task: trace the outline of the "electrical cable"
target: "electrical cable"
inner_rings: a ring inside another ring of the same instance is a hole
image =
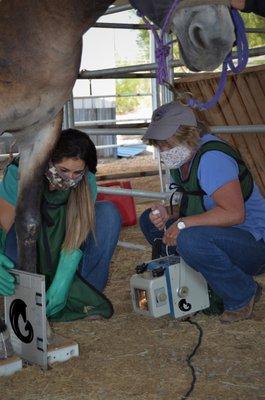
[[[185,319],[185,322],[189,322],[190,324],[195,325],[197,329],[199,332],[198,341],[192,352],[187,356],[186,360],[188,365],[191,370],[192,376],[192,381],[190,387],[184,396],[181,397],[181,400],[186,400],[190,395],[194,389],[195,385],[197,379],[194,367],[191,362],[191,360],[196,353],[202,342],[203,332],[202,328],[201,327],[197,322],[193,321],[189,318]]]
[[[199,332],[198,341],[192,352],[186,357],[187,364],[191,370],[192,376],[192,381],[190,387],[184,396],[181,397],[181,400],[186,400],[190,395],[194,389],[197,378],[196,375],[195,370],[191,362],[191,361],[193,357],[196,353],[202,342],[203,332],[202,328],[201,327],[197,322],[193,321],[192,321],[189,316],[185,321],[191,324],[196,326],[196,327]],[[162,242],[162,238],[158,237],[154,239],[154,242],[152,250],[152,259],[158,258],[160,255]],[[156,209],[151,212],[155,215],[160,215],[160,211]],[[167,245],[166,247],[166,252],[167,256],[169,256],[168,247]],[[166,232],[166,227],[163,228],[164,232]]]

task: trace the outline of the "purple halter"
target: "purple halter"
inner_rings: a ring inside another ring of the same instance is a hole
[[[226,83],[228,68],[233,72],[238,73],[242,71],[246,67],[248,60],[248,43],[246,35],[244,23],[238,11],[232,8],[230,12],[234,24],[236,37],[236,41],[238,61],[235,67],[232,57],[232,49],[230,52],[225,58],[219,83],[216,93],[210,100],[204,103],[192,98],[187,101],[187,105],[194,108],[198,108],[200,110],[204,110],[209,109],[215,105],[219,99],[224,89]],[[164,82],[168,80],[168,71],[166,59],[169,54],[171,44],[175,41],[171,41],[165,44],[164,40],[170,19],[180,0],[175,0],[172,4],[166,17],[161,31],[161,35],[158,34],[155,26],[149,22],[147,18],[138,11],[138,15],[142,17],[147,26],[152,30],[155,41],[155,53],[157,65],[157,79],[159,84],[164,84]]]

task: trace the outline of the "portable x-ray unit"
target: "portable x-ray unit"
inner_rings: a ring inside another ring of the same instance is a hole
[[[134,311],[140,314],[154,317],[158,317],[169,314],[175,318],[180,318],[195,312],[209,307],[209,300],[207,284],[203,276],[185,263],[183,259],[178,256],[173,255],[156,259],[144,264],[137,266],[136,271],[137,273],[131,277],[130,282],[131,294]]]
[[[27,362],[40,365],[44,369],[54,362],[62,362],[79,355],[78,344],[70,340],[64,339],[48,346],[47,339],[46,307],[45,284],[45,277],[41,275],[13,269],[11,273],[15,276],[15,292],[13,296],[5,297],[5,321],[10,334],[11,341],[15,354]],[[7,365],[0,370],[0,375],[7,375]]]

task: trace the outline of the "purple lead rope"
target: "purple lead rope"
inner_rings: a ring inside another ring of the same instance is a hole
[[[216,104],[224,90],[225,84],[226,84],[228,68],[235,73],[239,73],[246,67],[248,60],[248,43],[245,30],[244,23],[238,11],[234,9],[230,10],[235,29],[238,63],[235,67],[232,57],[232,51],[227,55],[223,63],[222,71],[217,90],[212,99],[204,103],[194,99],[189,99],[187,103],[190,107],[197,108],[200,110],[204,110],[209,109]],[[172,4],[162,27],[160,37],[157,32],[157,28],[152,24],[148,20],[142,13],[138,11],[138,15],[143,19],[148,28],[152,30],[155,41],[155,54],[157,65],[157,79],[159,84],[164,84],[168,79],[168,71],[166,59],[170,52],[170,45],[175,41],[165,43],[165,35],[172,15],[179,1],[180,0],[175,0]]]
[[[162,33],[160,37],[158,33],[157,32],[157,28],[152,24],[149,21],[142,13],[138,11],[137,13],[143,20],[147,26],[152,32],[154,36],[155,42],[155,57],[157,65],[157,79],[158,83],[162,85],[166,81],[168,80],[168,71],[167,64],[166,60],[170,52],[170,46],[171,42],[164,44],[164,34]]]
[[[235,28],[236,38],[237,52],[238,62],[236,67],[233,61],[232,55],[232,51],[227,55],[223,63],[222,71],[217,90],[212,98],[207,102],[203,103],[195,99],[188,99],[187,103],[190,107],[197,108],[200,110],[206,110],[211,108],[215,106],[224,90],[227,79],[228,66],[232,72],[237,73],[241,72],[247,65],[249,52],[248,47],[248,43],[245,30],[244,23],[239,13],[235,9],[231,9],[231,14]]]
[[[138,10],[137,14],[142,18],[147,26],[152,32],[154,36],[155,42],[155,56],[157,64],[157,77],[158,83],[162,85],[166,81],[168,81],[168,71],[166,59],[170,52],[170,47],[172,43],[176,41],[175,40],[165,43],[165,36],[168,25],[172,15],[176,8],[180,0],[174,0],[166,16],[163,26],[161,30],[161,36],[157,32],[157,27],[150,23],[148,19]]]

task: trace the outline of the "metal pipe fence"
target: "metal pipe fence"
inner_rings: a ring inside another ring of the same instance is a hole
[[[153,94],[151,93],[137,93],[133,94],[122,94],[104,95],[105,96],[100,95],[82,96],[76,96],[75,95],[74,100],[78,100],[91,99],[114,98],[133,97],[151,96]]]
[[[80,77],[77,79],[91,79],[95,80],[114,79],[147,79],[156,78],[156,73],[154,72],[149,72],[151,73],[145,72],[131,72],[125,73],[127,72],[123,73],[120,73],[108,75],[101,75],[93,76],[93,78],[80,78]],[[184,78],[197,75],[195,73],[187,72],[174,72],[174,77],[177,78]],[[88,71],[84,71],[88,73],[90,72]],[[82,73],[84,72],[83,70]]]
[[[102,22],[98,22],[93,25],[93,28],[101,28],[120,29],[133,29],[146,30],[150,29],[144,24],[140,24],[124,23],[116,23]]]
[[[137,119],[127,119],[123,120],[115,119],[117,120],[112,119],[102,120],[82,121],[77,121],[75,122],[75,126],[84,127],[104,126],[108,127],[110,125],[120,126],[124,125],[128,125],[130,124],[135,126],[137,124],[146,124],[150,122],[150,118],[141,118]]]
[[[97,187],[98,191],[98,193],[109,194],[114,194],[122,196],[128,196],[144,198],[158,200],[169,200],[172,194],[172,192],[158,192],[139,190],[133,189],[113,188],[109,187],[105,187],[101,185]],[[179,199],[181,195],[174,197],[174,200]]]
[[[134,23],[120,23],[102,22],[96,22],[93,26],[93,28],[97,28],[114,29],[128,29],[135,30],[133,29],[142,30],[149,30],[149,28],[144,24],[138,23],[140,24]],[[265,33],[265,29],[261,28],[245,28],[246,33],[256,33],[263,34]]]
[[[83,70],[78,74],[78,79],[101,79],[104,77],[114,78],[113,77],[117,78],[119,74],[132,73],[138,72],[155,71],[157,70],[157,64],[154,62],[152,63],[135,65],[123,67],[119,67],[109,68],[101,70],[91,71],[87,70]],[[265,46],[262,46],[249,50],[249,57],[253,57],[265,55]],[[185,65],[181,60],[176,59],[176,60],[169,61],[168,66],[171,67],[180,67]],[[237,56],[237,52],[232,52],[232,56],[234,60]],[[199,76],[202,74],[200,73],[193,74],[191,73],[188,75],[195,75]]]
[[[144,135],[146,131],[146,128],[124,128],[120,127],[104,128],[96,128],[92,129],[84,124],[76,124],[75,127],[84,131],[88,134],[101,135],[126,135],[135,136]],[[246,125],[214,126],[210,127],[211,133],[233,133],[237,134],[246,133],[252,134],[257,133],[265,133],[265,124],[258,125]]]
[[[104,15],[108,15],[121,12],[127,11],[132,9],[132,6],[130,5],[124,5],[120,6],[117,6],[109,7],[107,11],[106,11]]]

